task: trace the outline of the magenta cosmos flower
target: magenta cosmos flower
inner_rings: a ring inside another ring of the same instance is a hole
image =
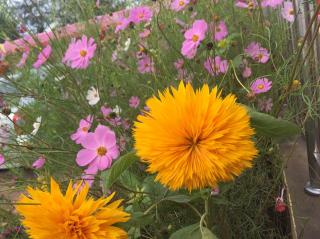
[[[205,37],[206,32],[208,27],[207,23],[203,20],[195,20],[193,24],[191,29],[187,30],[184,35],[185,39],[185,40],[182,45],[181,53],[186,57],[190,59],[192,59],[196,54],[197,48]]]
[[[155,71],[154,66],[154,64],[151,58],[148,56],[144,54],[138,61],[138,71],[143,74],[146,73],[153,73]]]
[[[215,41],[219,41],[225,39],[223,38],[227,37],[228,33],[227,27],[224,21],[220,21],[215,25],[213,27],[213,38]]]
[[[252,59],[260,63],[264,63],[268,62],[270,54],[269,54],[268,50],[262,47],[260,43],[254,42],[253,42],[248,45],[249,46],[245,49],[245,53],[249,55]]]
[[[140,100],[138,96],[132,96],[129,100],[129,106],[132,108],[137,108],[139,106],[140,102]]]
[[[44,165],[46,161],[44,157],[42,156],[40,156],[32,165],[33,168],[37,169],[41,169]]]
[[[179,11],[183,10],[183,9],[189,4],[190,0],[176,0],[172,1],[171,5],[171,9],[178,12]]]
[[[82,142],[86,137],[91,127],[93,121],[93,117],[90,115],[88,115],[86,119],[81,119],[79,125],[79,127],[75,133],[71,135],[71,139],[77,144],[81,144]]]
[[[68,48],[62,61],[64,63],[72,68],[77,69],[83,69],[87,68],[90,62],[90,59],[93,58],[96,48],[96,43],[95,45],[94,40],[91,36],[88,41],[87,36],[83,35],[82,38],[77,40],[73,39]]]
[[[132,9],[131,10],[129,16],[129,22],[132,22],[136,24],[142,22],[150,22],[152,18],[153,14],[152,10],[148,7],[146,6],[139,6],[141,7],[136,7]]]
[[[130,22],[128,18],[126,18],[123,14],[119,14],[115,16],[113,20],[114,21],[116,26],[115,31],[115,33],[119,33],[118,32],[123,30],[127,28]]]
[[[112,161],[119,156],[119,152],[118,147],[116,143],[116,137],[114,132],[107,127],[103,125],[98,125],[94,133],[88,133],[87,137],[83,141],[81,144],[84,148],[79,151],[77,155],[76,161],[79,166],[88,166],[88,168],[93,169],[104,170],[111,167]]]
[[[216,56],[214,59],[210,57],[205,61],[204,66],[209,73],[210,74],[214,76],[216,76],[220,74],[226,73],[228,69],[228,64],[227,60],[221,60],[223,59],[219,56]]]
[[[236,1],[235,5],[240,8],[245,8],[252,9],[256,8],[258,4],[257,3],[255,0],[236,0]]]
[[[50,45],[46,46],[39,54],[37,60],[33,65],[34,68],[36,69],[40,68],[40,66],[46,62],[50,56],[52,51],[52,49]]]
[[[258,94],[267,92],[271,89],[272,85],[272,81],[271,81],[267,78],[257,78],[251,85],[251,89],[254,94]]]
[[[1,153],[0,156],[0,166],[4,164],[5,163],[5,159],[3,155]]]
[[[294,22],[294,10],[293,3],[289,1],[285,1],[284,4],[284,5],[281,12],[283,18],[290,22]]]
[[[263,0],[261,3],[261,5],[264,9],[264,7],[268,7],[275,8],[283,3],[283,0]]]

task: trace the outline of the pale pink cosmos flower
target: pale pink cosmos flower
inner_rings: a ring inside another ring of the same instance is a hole
[[[214,76],[218,76],[217,75],[226,73],[228,69],[228,62],[227,60],[223,60],[220,56],[216,56],[214,59],[210,57],[205,61],[204,66],[205,68],[209,73],[210,74]]]
[[[184,64],[184,60],[180,58],[178,59],[174,62],[175,69],[176,68],[178,70],[183,68]]]
[[[182,45],[181,52],[183,55],[189,59],[192,59],[196,54],[197,48],[205,37],[208,27],[207,23],[203,20],[195,20],[193,24],[191,29],[187,30],[184,35],[185,39],[185,40]]]
[[[34,68],[36,69],[40,68],[40,66],[46,62],[50,56],[52,51],[52,49],[50,45],[46,46],[39,54],[37,60],[33,65]]]
[[[271,89],[272,85],[272,80],[271,82],[268,78],[262,77],[264,78],[259,78],[254,81],[251,85],[250,87],[253,93],[255,94],[259,94],[267,92]]]
[[[42,156],[40,156],[32,165],[33,168],[37,169],[41,169],[44,165],[46,161],[44,157]]]
[[[275,8],[283,3],[283,0],[263,0],[261,3],[261,5],[263,8],[268,7],[270,7],[274,9]]]
[[[5,163],[5,159],[3,155],[1,153],[0,156],[0,166],[4,164]]]
[[[150,8],[146,6],[139,6],[141,7],[136,7],[132,9],[131,10],[129,16],[129,21],[134,23],[136,24],[142,22],[149,22],[151,21],[153,16],[153,12],[152,12],[151,8]]]
[[[16,66],[19,68],[23,67],[26,63],[28,57],[30,53],[30,48],[27,47],[23,53],[21,58],[19,62]]]
[[[109,116],[112,112],[112,108],[104,106],[101,106],[100,111],[101,109],[101,112],[104,117],[104,118],[109,117]]]
[[[245,66],[242,72],[242,76],[245,78],[249,78],[252,74],[252,70],[249,66]]]
[[[182,10],[189,4],[190,0],[173,0],[171,3],[171,9],[177,12]]]
[[[258,108],[262,111],[266,112],[270,112],[272,110],[273,104],[272,98],[267,98],[269,99],[258,99]]]
[[[91,169],[96,168],[99,170],[104,170],[111,167],[112,161],[119,156],[119,152],[118,147],[116,143],[116,136],[114,132],[109,128],[103,125],[98,125],[94,133],[88,133],[87,137],[84,140],[81,144],[84,148],[79,151],[76,158],[76,161],[79,166],[87,166]]]
[[[143,32],[139,33],[139,37],[142,39],[144,39],[148,37],[151,33],[152,32],[148,29],[145,29]]]
[[[116,26],[115,31],[115,33],[119,33],[118,32],[123,30],[127,28],[130,22],[128,18],[124,17],[123,15],[119,15],[119,17],[118,15],[115,21]]]
[[[249,55],[252,59],[260,63],[264,63],[268,62],[270,55],[267,49],[263,48],[260,43],[255,42],[251,42],[247,47],[245,50],[245,53]]]
[[[79,125],[79,127],[76,132],[71,135],[71,139],[77,144],[81,144],[82,142],[86,137],[90,129],[93,122],[93,117],[90,115],[89,115],[85,118],[87,119],[81,119]]]
[[[95,45],[94,40],[91,36],[88,41],[87,36],[83,35],[82,38],[77,40],[73,39],[68,48],[62,61],[64,63],[72,68],[77,69],[83,69],[87,68],[89,64],[91,59],[93,58],[96,48],[96,43]]]
[[[213,38],[215,41],[219,41],[222,40],[228,36],[228,32],[227,27],[224,21],[222,20],[220,21],[213,26]]]
[[[258,5],[256,1],[254,0],[236,0],[236,1],[235,5],[240,8],[244,8],[253,9],[257,7]]]
[[[286,1],[285,0],[284,5],[281,12],[283,18],[290,22],[294,22],[295,16],[294,10],[293,3],[289,1]]]
[[[43,32],[38,34],[37,37],[39,42],[43,45],[47,45],[50,41],[50,40],[55,38],[55,36],[53,32],[51,31],[47,32]]]
[[[129,100],[129,106],[132,108],[137,108],[139,106],[140,102],[140,100],[138,96],[132,96]]]
[[[148,56],[144,54],[141,58],[141,59],[138,60],[138,71],[143,74],[146,73],[151,73],[155,72],[154,65],[154,64],[151,58]]]
[[[130,128],[131,125],[129,119],[127,118],[122,120],[122,125],[125,130],[131,129]]]

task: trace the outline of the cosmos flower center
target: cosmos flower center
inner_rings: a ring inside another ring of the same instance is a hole
[[[263,54],[261,53],[259,53],[257,57],[260,61],[263,57]]]
[[[260,84],[256,87],[259,89],[263,89],[264,87],[264,85],[262,84]]]
[[[294,15],[294,9],[290,9],[289,11],[289,15]]]
[[[199,40],[199,36],[197,35],[193,35],[192,37],[192,41],[195,42],[197,42]]]
[[[185,2],[184,4],[184,1],[179,1],[179,6],[184,6]]]
[[[101,146],[97,149],[97,154],[102,157],[103,156],[105,156],[107,152],[107,149],[105,147]]]
[[[138,14],[138,16],[140,19],[144,18],[144,12],[143,14],[142,12]]]
[[[222,31],[221,30],[220,27],[216,27],[215,31],[218,32]]]
[[[70,217],[64,224],[64,226],[68,234],[68,235],[72,237],[77,236],[77,238],[83,238],[83,236],[85,236],[82,232],[82,224],[78,216],[70,216]]]
[[[88,127],[83,127],[82,130],[84,132],[88,132]]]
[[[251,9],[254,7],[254,3],[250,1],[248,4],[248,8]]]
[[[85,57],[87,55],[87,51],[85,50],[80,50],[80,55],[81,57]]]

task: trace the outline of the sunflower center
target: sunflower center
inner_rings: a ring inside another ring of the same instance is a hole
[[[85,236],[82,231],[82,223],[78,216],[70,216],[70,217],[64,224],[65,229],[67,232],[68,236],[69,236],[73,238],[76,236],[78,238],[85,238]]]
[[[184,1],[180,0],[182,1],[179,1],[179,6],[184,6],[185,2],[184,4]]]
[[[256,87],[259,89],[263,89],[264,87],[264,85],[262,84],[260,84]]]
[[[107,149],[105,147],[101,146],[97,149],[97,154],[100,156],[105,156],[107,152]]]
[[[199,36],[197,35],[193,35],[192,37],[192,41],[195,42],[197,42],[199,40]]]
[[[88,127],[83,127],[82,130],[84,132],[88,132]]]
[[[85,50],[80,50],[80,55],[81,57],[85,57],[87,55],[87,51]]]

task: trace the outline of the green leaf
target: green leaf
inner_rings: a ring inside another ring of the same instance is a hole
[[[129,153],[128,153],[122,156],[116,161],[115,162],[109,170],[105,171],[101,174],[101,176],[103,180],[104,188],[109,189],[113,184],[122,174],[125,170],[126,170],[134,163],[138,160],[138,156],[133,152]]]
[[[218,239],[208,228],[204,227],[202,229],[202,239]]]
[[[202,236],[200,230],[199,223],[197,223],[183,228],[175,232],[171,235],[169,239],[202,239]]]
[[[300,128],[295,124],[289,121],[281,119],[278,119],[270,115],[262,113],[255,111],[254,110],[249,108],[249,114],[251,118],[251,126],[255,129],[257,134],[262,136],[269,137],[276,139],[279,139],[288,137],[296,135],[300,133]]]
[[[173,201],[179,203],[185,203],[191,201],[192,198],[191,197],[186,195],[180,194],[181,195],[177,195],[169,196],[165,198],[164,199],[164,200]]]

